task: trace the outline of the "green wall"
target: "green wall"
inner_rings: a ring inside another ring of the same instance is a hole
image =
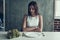
[[[19,29],[21,32],[23,19],[24,14],[27,14],[28,12],[27,13],[28,9],[28,3],[32,1],[32,0],[6,0],[6,7],[5,20],[6,24],[5,25],[5,29],[6,31],[10,29],[15,28]],[[43,17],[43,23],[44,21],[43,26],[43,31],[53,31],[53,22],[54,18],[53,7],[54,0],[33,0],[36,1],[37,3],[39,8],[39,12]]]

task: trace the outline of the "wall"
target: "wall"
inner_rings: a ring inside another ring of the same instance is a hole
[[[22,22],[24,14],[25,14],[29,13],[27,12],[28,8],[28,3],[33,0],[7,0],[6,1],[6,11],[5,15],[6,25],[5,23],[6,27],[6,31],[13,28],[18,28],[21,32],[22,26],[22,24],[23,20]],[[54,17],[53,8],[53,2],[55,1],[51,0],[34,0],[35,1],[37,2],[39,9],[39,13],[43,16],[43,20],[44,24],[43,27],[43,31],[53,31],[53,21]]]
[[[3,23],[3,2],[4,1],[0,0],[0,18],[2,21]]]

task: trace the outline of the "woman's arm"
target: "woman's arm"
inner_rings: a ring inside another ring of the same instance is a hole
[[[39,19],[39,24],[38,28],[35,29],[35,32],[42,32],[43,24],[43,18],[40,14]]]
[[[26,23],[27,16],[24,16],[23,23],[23,31],[26,32],[31,32],[35,30],[37,28],[27,28],[27,24],[26,26],[27,22]]]
[[[44,17],[40,16],[39,15],[40,20],[39,24],[40,22],[39,27],[41,32],[42,32],[43,26],[43,18]]]
[[[23,31],[26,32],[35,32],[33,31],[37,28],[24,28]]]

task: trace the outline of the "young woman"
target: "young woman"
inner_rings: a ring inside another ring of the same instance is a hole
[[[38,10],[37,3],[35,1],[31,1],[28,6],[28,15],[26,15],[24,16],[23,27],[23,31],[26,32],[41,32],[42,31],[43,23],[43,19],[41,15],[39,15]]]

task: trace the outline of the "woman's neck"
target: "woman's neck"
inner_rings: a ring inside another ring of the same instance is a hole
[[[35,14],[35,13],[30,16],[34,17],[37,16]]]
[[[39,14],[36,15],[36,13],[31,13],[32,18],[33,17],[37,16]]]

